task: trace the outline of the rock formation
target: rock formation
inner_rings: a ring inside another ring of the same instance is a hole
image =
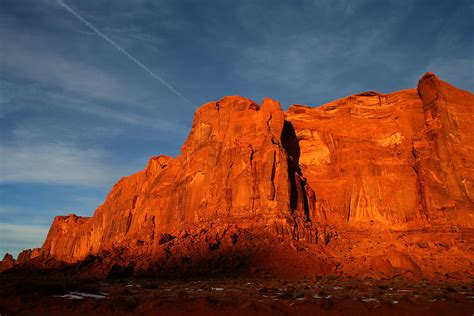
[[[448,220],[451,224],[474,227],[473,204],[474,159],[473,148],[474,117],[472,110],[474,99],[473,94],[458,89],[440,80],[431,73],[427,73],[420,81],[418,88],[387,94],[368,92],[347,97],[316,108],[291,106],[285,116],[295,128],[300,148],[299,163],[310,186],[314,189],[330,223],[346,223],[350,225],[366,224],[376,222],[380,225],[403,228],[427,223],[438,224]]]
[[[84,218],[73,215],[56,217],[40,253],[26,253],[16,261],[23,263],[35,257],[50,258],[70,264],[81,262],[83,266],[107,266],[108,273],[128,265],[146,271],[172,266],[178,270],[192,262],[206,262],[212,258],[224,265],[238,267],[243,257],[254,266],[262,266],[275,272],[283,270],[301,273],[335,273],[378,276],[408,273],[410,277],[434,276],[441,271],[472,275],[474,252],[470,244],[474,227],[474,94],[456,88],[427,72],[420,81],[417,88],[388,94],[365,92],[334,101],[317,108],[293,104],[285,114],[276,100],[264,99],[261,106],[246,98],[234,96],[205,104],[196,111],[191,131],[178,157],[159,156],[151,158],[145,169],[118,182],[91,218]],[[13,265],[11,257],[5,257],[1,269]],[[442,241],[436,239],[441,235],[450,239]]]
[[[287,154],[281,143],[281,135],[284,128],[284,114],[278,102],[266,98],[261,107],[250,100],[240,97],[226,97],[219,101],[205,104],[196,112],[191,133],[182,148],[182,155],[176,158],[163,156],[153,157],[143,171],[122,179],[115,185],[104,203],[96,211],[92,218],[81,218],[72,214],[66,217],[56,217],[43,248],[47,255],[68,262],[73,262],[112,246],[131,243],[138,244],[147,252],[153,253],[164,235],[188,230],[212,222],[219,222],[249,227],[256,225],[264,226],[278,234],[290,234],[291,230],[286,228],[301,215],[304,219],[304,213],[290,205],[291,182],[295,175],[288,173]]]

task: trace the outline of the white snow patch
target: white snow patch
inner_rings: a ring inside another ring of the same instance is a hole
[[[76,295],[70,294],[66,294],[57,296],[55,297],[58,297],[72,299],[76,300],[80,300],[84,299],[84,297]]]
[[[104,298],[108,295],[105,293],[93,294],[80,292],[74,291],[69,291],[68,293],[57,297],[80,300],[85,298],[89,298],[100,299]]]
[[[219,288],[215,287],[217,288],[211,287],[211,290],[214,291],[224,291],[224,288]]]

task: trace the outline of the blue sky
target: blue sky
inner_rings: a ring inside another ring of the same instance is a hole
[[[424,72],[433,71],[456,86],[473,91],[474,84],[473,1],[378,1],[374,0],[272,1],[80,0],[64,0],[65,3],[192,102],[186,102],[82,23],[55,0],[0,0],[0,255],[7,251],[16,254],[22,249],[41,246],[53,217],[73,212],[80,215],[91,215],[117,179],[144,168],[148,157],[159,154],[177,155],[190,127],[195,106],[229,95],[242,95],[259,102],[264,97],[276,98],[286,107],[295,103],[317,106],[346,95],[369,90],[388,92],[414,87]]]

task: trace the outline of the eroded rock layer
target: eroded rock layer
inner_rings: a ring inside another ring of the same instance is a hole
[[[339,273],[357,276],[384,276],[402,274],[436,277],[440,273],[457,273],[463,276],[472,275],[474,260],[472,245],[474,224],[474,133],[473,94],[456,88],[428,73],[419,81],[418,88],[387,94],[367,92],[340,99],[317,108],[293,105],[285,114],[277,101],[265,99],[261,106],[246,98],[235,96],[208,103],[196,111],[191,131],[178,157],[159,156],[151,158],[145,169],[118,182],[92,217],[56,216],[42,249],[24,253],[17,263],[48,258],[67,263],[83,262],[79,265],[99,274],[115,272],[118,266],[147,271],[185,270],[185,268],[218,266],[236,269],[244,263],[270,270],[296,274],[315,273]],[[16,264],[8,255],[0,266],[3,270]],[[447,235],[448,241],[432,240]]]

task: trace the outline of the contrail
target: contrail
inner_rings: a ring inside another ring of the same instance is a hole
[[[98,35],[110,44],[116,49],[127,57],[133,62],[145,71],[154,78],[159,81],[176,95],[178,96],[190,104],[196,106],[192,102],[173,87],[162,78],[138,60],[106,35],[104,34],[74,10],[63,2],[62,0],[58,0],[58,3],[79,20]]]

